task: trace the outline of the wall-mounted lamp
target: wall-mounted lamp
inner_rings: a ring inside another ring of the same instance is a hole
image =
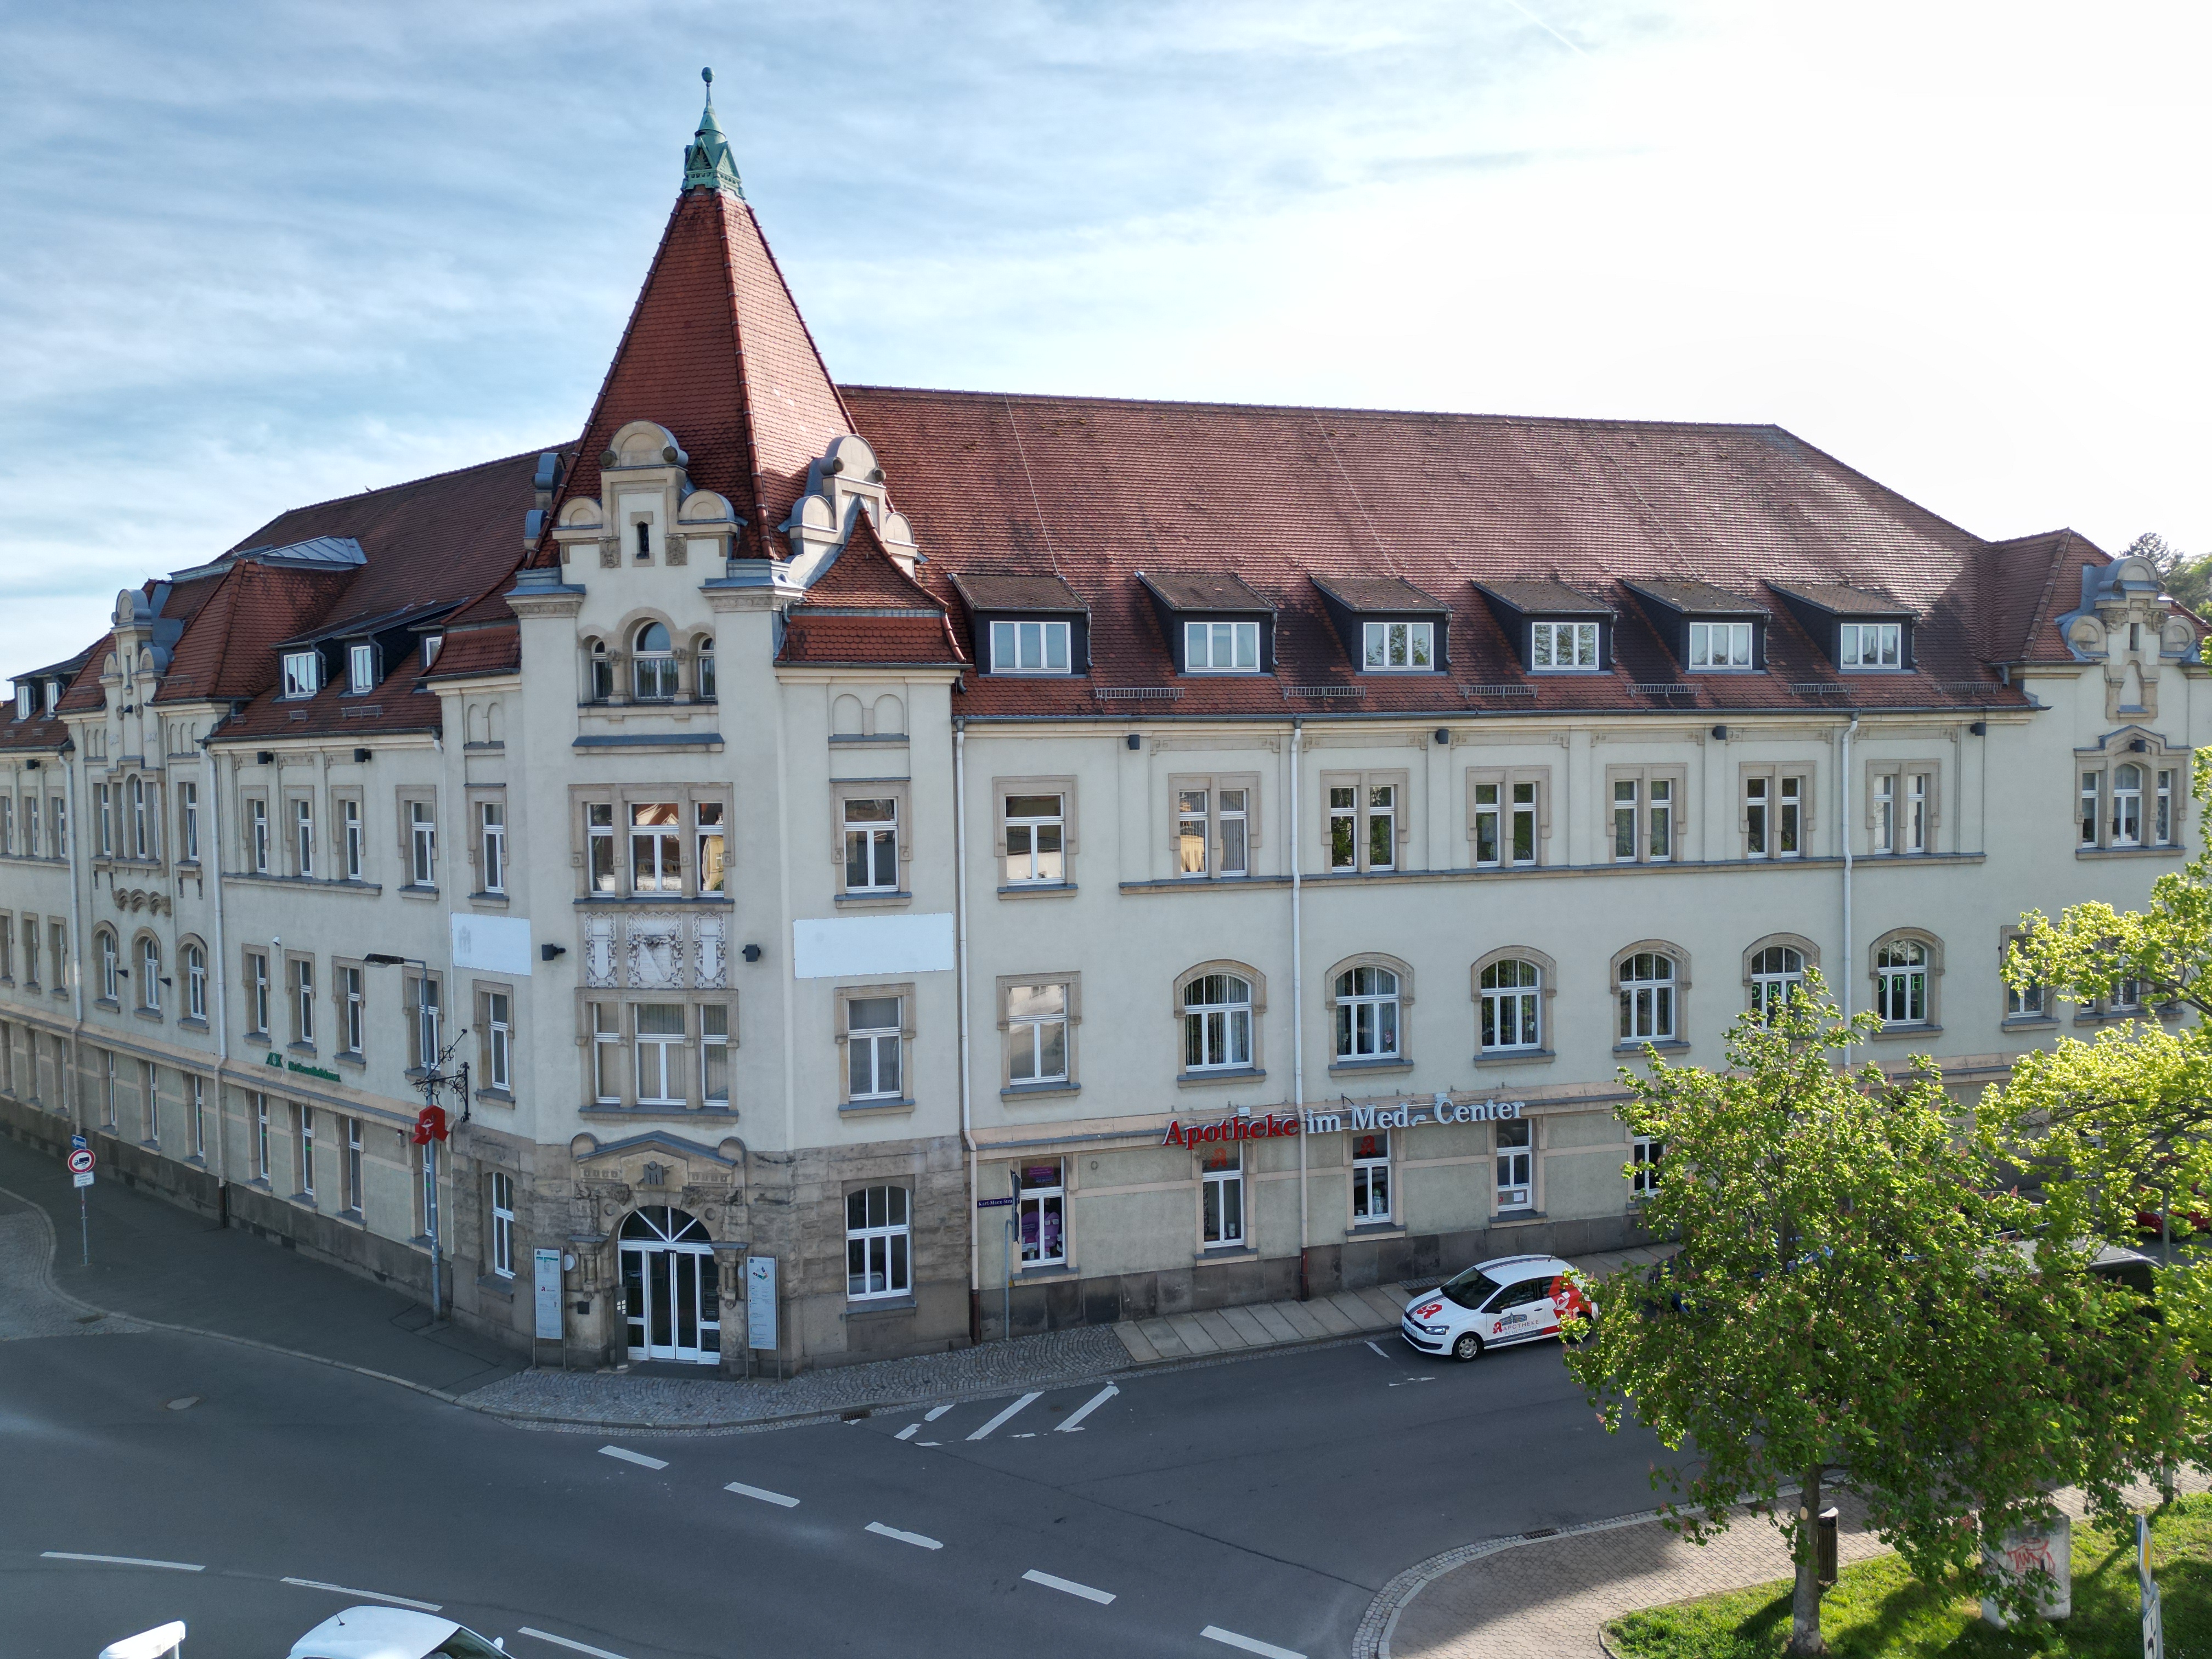
[[[40,759],[33,757],[26,761],[25,765],[27,770],[39,770],[42,763]]]
[[[541,961],[553,962],[565,954],[565,947],[557,944],[547,943],[540,946]]]
[[[1971,734],[1977,736],[1987,736],[1988,726],[1986,720],[1977,720],[1971,723],[1968,729]]]
[[[1716,741],[1727,741],[1729,734],[1729,727],[1724,724],[1719,724],[1711,727],[1711,735]]]
[[[372,750],[364,747],[356,747],[353,752],[353,759],[356,763],[368,763],[372,758]]]
[[[1133,732],[1127,734],[1125,741],[1127,748],[1132,750],[1141,750],[1142,741],[1140,734]]]
[[[1441,726],[1435,729],[1433,736],[1435,743],[1438,745],[1449,745],[1451,735],[1449,728]]]
[[[763,948],[756,944],[748,944],[743,947],[742,953],[744,958],[748,963],[759,962],[763,955]]]
[[[276,757],[274,751],[262,750],[256,753],[256,763],[263,765],[274,763]]]
[[[2145,739],[2138,738],[2131,740],[2129,744],[2129,751],[2138,753],[2146,752],[2148,745]]]

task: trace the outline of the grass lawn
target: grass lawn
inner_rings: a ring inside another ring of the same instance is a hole
[[[1969,1656],[2036,1655],[2069,1659],[2134,1659],[2142,1653],[2133,1538],[2078,1526],[2073,1539],[2073,1617],[2035,1629],[2005,1633],[1980,1622],[1978,1602],[1949,1589],[1922,1585],[1893,1555],[1847,1567],[1824,1601],[1821,1628],[1833,1652],[1854,1659],[1966,1659]],[[1768,1659],[1783,1652],[1790,1633],[1790,1584],[1784,1582],[1632,1613],[1607,1623],[1605,1633],[1613,1651],[1626,1659]],[[2153,1518],[2154,1561],[2162,1594],[2167,1659],[2212,1659],[2212,1493],[2184,1497]]]

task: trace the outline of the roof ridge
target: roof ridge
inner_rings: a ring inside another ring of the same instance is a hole
[[[318,501],[297,504],[283,508],[267,521],[271,524],[289,516],[443,480],[512,463],[527,457],[547,453],[550,447],[538,447],[489,459]],[[218,558],[252,550],[261,546],[285,545],[289,544],[246,544],[242,541],[231,545]],[[573,438],[550,447],[555,452],[580,441]]]

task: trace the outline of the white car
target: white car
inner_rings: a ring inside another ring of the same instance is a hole
[[[390,1607],[365,1605],[349,1608],[324,1621],[294,1644],[289,1659],[507,1659],[502,1640],[488,1641],[452,1620],[422,1613]]]
[[[1572,1307],[1586,1312],[1589,1304],[1570,1279],[1570,1264],[1554,1255],[1525,1255],[1491,1259],[1471,1267],[1408,1302],[1401,1319],[1401,1334],[1411,1345],[1427,1354],[1448,1354],[1464,1362],[1477,1359],[1486,1349],[1559,1335],[1563,1314]]]

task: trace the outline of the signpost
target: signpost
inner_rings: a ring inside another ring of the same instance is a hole
[[[2161,1595],[2152,1573],[2148,1517],[2138,1513],[2136,1521],[2142,1659],[2164,1659]]]
[[[564,1370],[567,1364],[562,1305],[561,1253],[558,1249],[536,1249],[533,1252],[534,1325],[533,1345],[533,1364],[536,1342],[550,1340],[562,1344]]]
[[[777,1351],[780,1376],[781,1369],[778,1324],[776,1259],[771,1256],[748,1255],[745,1260],[746,1324],[749,1370],[752,1350]]]
[[[86,1189],[94,1185],[96,1158],[82,1134],[72,1134],[73,1146],[65,1163],[72,1174],[73,1184],[79,1192],[82,1250],[82,1265],[89,1267],[88,1212]]]

